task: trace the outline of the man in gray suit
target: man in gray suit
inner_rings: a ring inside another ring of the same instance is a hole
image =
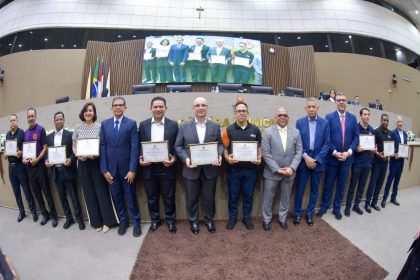
[[[286,222],[290,201],[291,190],[296,172],[302,157],[302,145],[300,133],[296,128],[288,126],[288,113],[286,109],[282,107],[276,111],[275,119],[277,124],[265,129],[262,139],[262,155],[266,164],[263,172],[264,182],[263,213],[263,222],[262,226],[265,231],[271,230],[272,210],[273,200],[279,185],[281,189],[279,211],[279,224],[285,231],[287,228],[287,222]]]
[[[221,164],[221,156],[224,150],[221,138],[220,126],[217,123],[207,120],[208,104],[207,100],[201,97],[194,99],[192,109],[195,116],[194,119],[181,125],[175,143],[175,150],[179,158],[183,163],[182,174],[184,181],[186,194],[187,212],[193,234],[199,234],[199,228],[198,224],[199,220],[198,203],[201,192],[204,206],[204,219],[207,230],[211,233],[215,233],[215,227],[213,221],[215,213],[215,197],[216,185],[219,167]],[[201,143],[217,142],[219,159],[211,165],[202,165],[198,166],[191,163],[189,145]]]

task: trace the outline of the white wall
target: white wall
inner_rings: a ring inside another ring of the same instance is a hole
[[[86,27],[183,30],[270,32],[336,32],[360,34],[384,39],[398,44],[420,54],[420,33],[415,27],[402,17],[377,5],[360,0],[183,0],[23,0],[16,0],[0,10],[0,37],[18,31],[35,28],[56,27]],[[200,6],[205,9],[200,20],[196,9]]]

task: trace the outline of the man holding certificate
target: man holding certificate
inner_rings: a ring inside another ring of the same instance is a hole
[[[346,199],[346,207],[344,212],[345,216],[349,217],[355,191],[357,186],[356,196],[352,210],[361,216],[363,213],[359,206],[365,188],[366,182],[370,172],[373,155],[375,149],[375,144],[373,132],[373,128],[369,125],[370,115],[370,111],[367,107],[360,110],[359,135],[360,140],[355,152],[353,164],[351,168],[351,175],[350,182]],[[365,138],[368,140],[363,140]]]
[[[176,214],[175,199],[176,173],[174,164],[176,159],[175,156],[174,146],[178,130],[178,123],[165,117],[166,108],[166,99],[162,97],[158,96],[152,99],[150,109],[152,113],[153,117],[141,122],[139,126],[140,155],[139,160],[148,203],[149,212],[152,223],[148,232],[154,232],[161,224],[159,201],[161,195],[164,203],[164,211],[168,230],[171,234],[175,234],[177,230],[175,223]],[[164,145],[163,149],[159,149],[160,145]],[[162,157],[166,159],[157,159],[157,157]],[[162,151],[166,152],[161,156]],[[156,150],[156,152],[150,151],[151,150]]]
[[[9,119],[10,131],[6,135],[6,144],[4,153],[9,162],[9,177],[19,210],[19,214],[17,222],[21,222],[26,216],[20,188],[22,188],[29,206],[34,222],[38,221],[38,216],[36,212],[35,202],[34,202],[30,188],[29,182],[25,167],[22,163],[22,145],[24,141],[24,131],[18,127],[18,118],[16,114],[11,114]]]
[[[53,227],[58,226],[57,214],[54,202],[52,198],[47,170],[43,160],[47,150],[47,142],[45,129],[43,127],[36,123],[36,110],[30,107],[27,111],[27,119],[29,127],[25,132],[25,136],[24,140],[30,148],[28,150],[28,154],[32,154],[29,156],[25,155],[25,143],[23,143],[23,158],[22,162],[26,165],[31,187],[40,209],[43,218],[40,225],[45,225],[51,217]],[[42,193],[44,195],[49,207],[50,212],[46,209]],[[33,148],[29,143],[36,143]]]
[[[199,214],[198,203],[201,192],[204,206],[204,221],[208,231],[213,234],[216,229],[213,221],[215,214],[215,197],[216,185],[221,158],[224,149],[221,138],[220,126],[216,123],[207,119],[208,107],[208,103],[206,99],[199,97],[193,101],[192,109],[196,118],[188,122],[181,125],[175,143],[175,150],[178,156],[183,163],[182,174],[184,181],[186,194],[187,208],[187,213],[191,226],[191,230],[193,234],[199,234]],[[202,163],[198,166],[196,162]]]
[[[146,47],[144,50],[144,55],[143,59],[144,61],[143,65],[144,69],[144,78],[143,83],[155,83],[157,79],[156,75],[157,71],[156,66],[156,48],[153,48],[153,42],[148,42],[146,43]]]
[[[237,222],[238,212],[238,202],[241,191],[243,194],[243,213],[242,222],[248,230],[252,230],[254,226],[251,220],[251,216],[254,191],[258,178],[258,167],[261,163],[261,133],[258,127],[248,122],[248,105],[244,102],[237,102],[234,108],[235,112],[235,123],[229,126],[223,130],[222,139],[225,147],[224,154],[224,158],[229,164],[227,168],[228,180],[228,189],[229,199],[228,203],[229,221],[225,228],[232,230]]]
[[[385,188],[381,205],[385,209],[386,202],[392,182],[394,182],[393,187],[391,198],[391,203],[392,203],[398,206],[401,204],[396,199],[398,191],[398,187],[404,165],[404,157],[408,157],[408,153],[404,155],[402,153],[402,145],[407,145],[407,133],[403,129],[403,121],[402,116],[398,115],[396,122],[396,129],[392,131],[392,136],[395,143],[395,156],[390,158],[389,173],[385,187]],[[404,147],[408,150],[407,146]]]
[[[72,133],[64,128],[64,112],[55,112],[54,119],[55,131],[47,136],[48,151],[47,158],[45,162],[46,166],[51,169],[53,175],[56,188],[66,217],[66,221],[62,228],[67,229],[74,223],[73,217],[67,198],[67,192],[69,193],[73,207],[75,216],[81,230],[85,230],[85,225],[82,217],[80,204],[78,198],[76,179],[77,174],[75,157],[72,150]]]
[[[204,39],[198,36],[195,40],[196,44],[189,47],[188,66],[191,74],[191,78],[192,82],[202,82],[206,81],[208,64],[207,58],[207,54],[209,50],[208,46],[204,44]]]
[[[394,145],[392,135],[390,130],[388,129],[389,117],[387,114],[381,114],[381,124],[378,128],[374,130],[375,140],[377,148],[375,152],[374,158],[372,164],[370,181],[368,187],[366,195],[365,206],[365,210],[369,213],[371,213],[371,208],[372,208],[380,212],[380,208],[377,204],[379,196],[385,177],[387,171],[388,161],[388,156],[386,156],[385,151],[387,149],[386,145],[392,144],[392,154],[394,151]]]
[[[239,45],[239,50],[234,52],[234,58],[232,59],[232,63],[234,66],[234,83],[248,84],[249,82],[250,75],[251,71],[252,63],[254,59],[254,55],[250,52],[247,49],[245,42],[240,42]]]
[[[208,54],[207,52],[207,57],[209,64],[211,75],[211,82],[216,83],[218,82],[225,83],[227,78],[227,66],[230,62],[232,58],[231,52],[229,48],[224,47],[224,43],[223,39],[216,39],[216,46],[210,48]]]

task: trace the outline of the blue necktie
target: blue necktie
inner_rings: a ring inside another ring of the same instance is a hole
[[[119,130],[119,120],[116,120],[115,123],[114,127],[114,131],[115,135],[117,135]]]

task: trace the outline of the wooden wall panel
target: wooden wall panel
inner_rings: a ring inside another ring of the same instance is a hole
[[[261,44],[262,55],[263,71],[263,85],[273,87],[274,95],[278,93],[288,85],[289,77],[289,61],[288,48],[283,47],[275,45],[267,44]],[[274,53],[270,53],[270,48],[274,49]]]
[[[315,72],[314,57],[314,50],[312,45],[310,46],[304,46],[292,47],[288,48],[289,58],[290,63],[289,68],[290,73],[288,85],[292,87],[300,88],[304,89],[304,93],[306,97],[317,97],[316,90]]]

